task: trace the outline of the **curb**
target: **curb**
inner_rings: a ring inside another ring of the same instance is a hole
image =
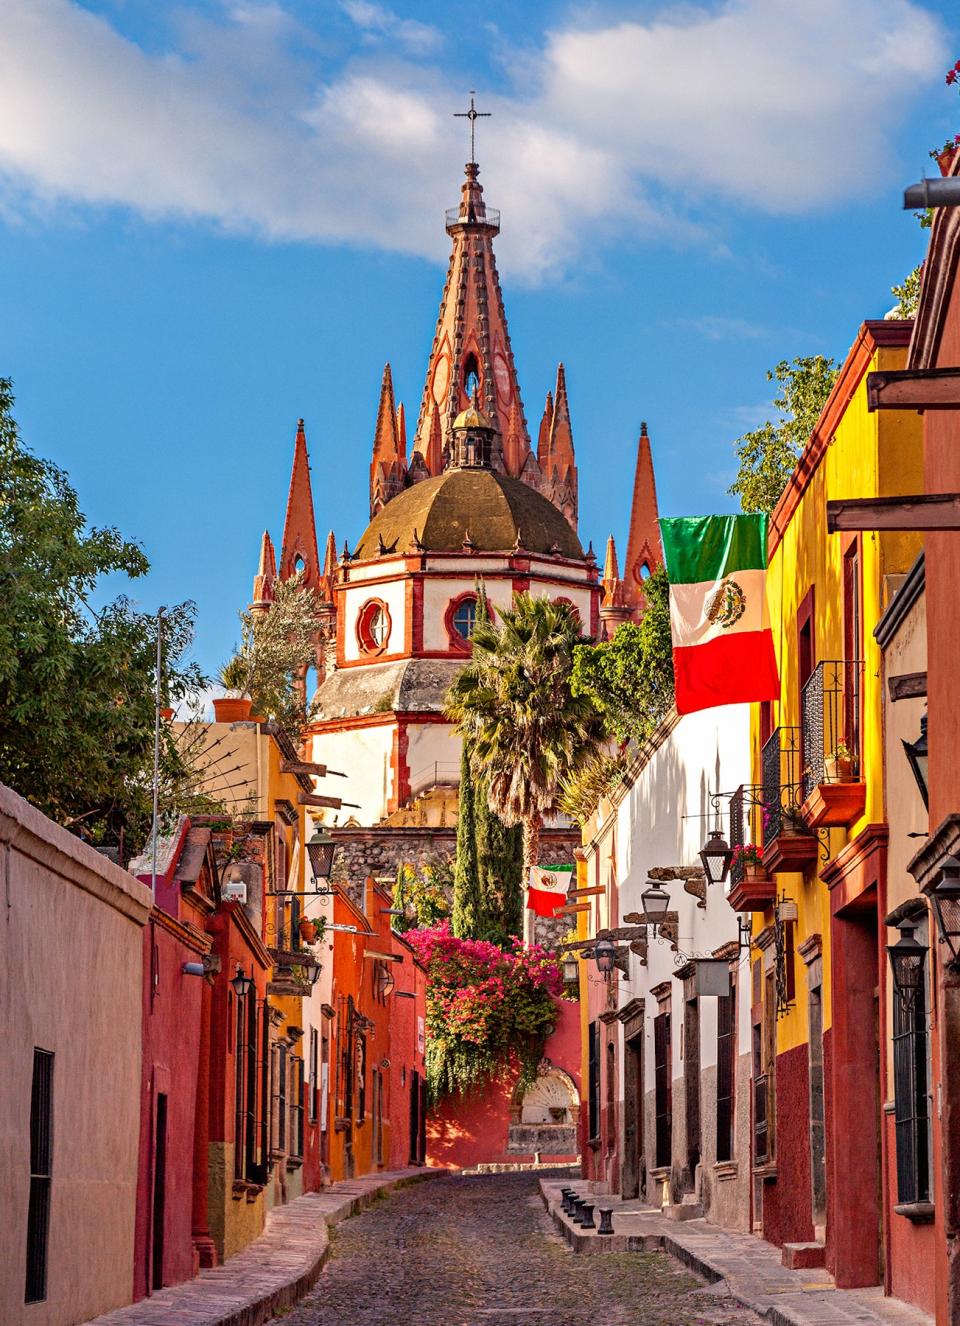
[[[269,1212],[264,1230],[253,1242],[220,1265],[200,1272],[194,1279],[159,1290],[151,1296],[89,1320],[83,1326],[169,1326],[172,1321],[190,1322],[190,1326],[262,1326],[277,1314],[292,1307],[314,1287],[330,1254],[330,1229],[367,1208],[380,1196],[446,1172],[440,1168],[390,1174],[372,1182],[369,1175],[308,1194]]]

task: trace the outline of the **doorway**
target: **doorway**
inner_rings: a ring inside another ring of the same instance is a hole
[[[816,1240],[825,1242],[826,1214],[826,1177],[825,1154],[826,1143],[824,1097],[823,1032],[822,994],[821,986],[809,990],[809,1105],[812,1205],[812,1218]]]
[[[621,1181],[621,1194],[624,1199],[637,1198],[641,1193],[641,1158],[643,1151],[643,1065],[642,1051],[643,1041],[642,1031],[624,1041],[624,1148]]]
[[[165,1093],[158,1093],[156,1100],[156,1113],[153,1184],[151,1285],[154,1290],[162,1288],[164,1281],[165,1178],[167,1131],[167,1106],[168,1098]]]

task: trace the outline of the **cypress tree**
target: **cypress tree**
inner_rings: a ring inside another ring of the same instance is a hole
[[[474,811],[476,852],[479,880],[480,911],[477,936],[506,948],[513,936],[522,936],[523,912],[523,825],[508,827],[489,806],[485,779],[476,785]]]
[[[467,742],[464,740],[461,757],[456,849],[451,924],[453,932],[459,938],[477,938],[481,904],[476,831],[476,795]]]

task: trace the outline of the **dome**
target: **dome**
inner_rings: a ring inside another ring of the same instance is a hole
[[[481,552],[508,552],[516,548],[518,536],[525,551],[582,559],[584,555],[579,540],[563,514],[547,498],[519,480],[482,468],[452,469],[416,484],[388,502],[375,516],[361,538],[353,555],[356,559],[370,559],[381,555],[381,547],[401,554],[413,550],[416,538],[425,551],[461,551],[469,534],[472,549]]]
[[[479,428],[494,432],[494,426],[488,418],[476,404],[472,404],[457,415],[452,424],[452,431],[474,428]]]

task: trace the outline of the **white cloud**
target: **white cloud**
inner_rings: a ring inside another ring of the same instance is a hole
[[[769,335],[768,329],[744,319],[719,315],[702,315],[694,318],[683,318],[672,320],[674,326],[697,333],[711,340],[718,341],[753,339],[762,339]]]
[[[217,20],[180,9],[176,49],[150,54],[73,0],[5,0],[0,62],[0,215],[30,216],[66,204],[128,207],[151,217],[181,217],[273,239],[358,243],[436,258],[446,251],[439,231],[443,207],[453,205],[464,152],[463,124],[449,119],[463,95],[444,62],[431,63],[442,34],[368,0],[342,0],[359,34],[357,51],[334,61],[331,44],[298,24],[278,3],[231,0]],[[668,8],[657,19],[554,30],[508,65],[508,90],[480,100],[497,118],[480,126],[479,148],[489,200],[505,212],[501,256],[512,272],[534,279],[569,266],[583,249],[631,235],[672,243],[706,242],[718,250],[716,198],[772,213],[803,212],[871,191],[895,169],[890,141],[913,96],[935,75],[944,56],[933,16],[910,0],[728,0],[710,9]]]
[[[395,41],[412,54],[431,54],[443,46],[443,34],[436,28],[416,20],[402,18],[385,6],[366,0],[342,0],[341,7],[355,24],[370,38]]]

